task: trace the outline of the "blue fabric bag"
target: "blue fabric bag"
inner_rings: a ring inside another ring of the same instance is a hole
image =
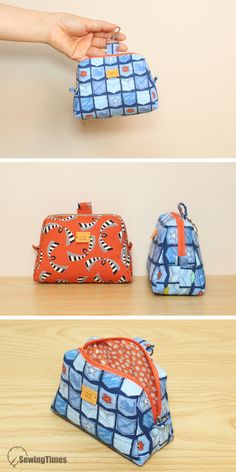
[[[140,338],[134,339],[118,337],[114,338],[94,338],[90,340],[81,348],[65,352],[60,384],[51,407],[54,412],[96,438],[139,466],[143,465],[150,457],[154,453],[169,443],[173,438],[173,430],[168,401],[166,372],[153,362],[151,358],[154,346]]]
[[[169,295],[202,295],[205,290],[205,276],[201,253],[198,240],[198,231],[195,225],[188,217],[187,206],[180,202],[178,206],[179,213],[172,212],[161,215],[158,220],[152,236],[152,241],[148,258],[147,268],[153,292],[156,294]]]
[[[104,57],[100,57],[85,59],[78,64],[77,71],[77,89],[70,89],[74,94],[74,98],[73,109],[75,117],[85,120],[101,118],[107,118],[124,115],[126,116],[149,112],[158,108],[158,96],[155,83],[147,63],[144,57],[138,54],[132,53],[118,53],[119,42],[107,43],[107,53]]]

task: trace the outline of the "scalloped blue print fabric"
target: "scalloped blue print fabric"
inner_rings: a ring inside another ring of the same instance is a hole
[[[167,389],[167,379],[166,372],[156,364],[153,364],[159,375],[161,398],[161,415],[155,422],[150,402],[145,392],[138,384],[122,376],[95,367],[86,360],[80,350],[72,350],[65,353],[62,370],[60,384],[51,408],[56,413],[118,452],[141,467],[150,457],[154,453],[158,451],[173,439],[173,429],[168,400]],[[94,405],[84,400],[80,395],[84,385],[97,393],[97,401]],[[140,338],[135,338],[147,351],[151,355],[154,347]]]
[[[157,222],[155,234],[152,241],[148,258],[147,267],[152,289],[155,294],[168,295],[203,295],[206,283],[204,269],[196,228],[192,221],[186,218],[187,214],[182,214],[182,218],[184,227],[185,254],[179,256],[178,251],[179,231],[177,223],[172,213],[161,214]]]
[[[145,58],[138,54],[131,53],[119,54],[118,51],[119,43],[111,43],[107,45],[107,55],[103,57],[92,58],[83,60],[78,64],[77,71],[77,89],[70,89],[74,94],[74,103],[73,108],[75,117],[85,120],[103,118],[107,118],[124,115],[126,116],[150,112],[158,108],[158,95],[155,83]]]

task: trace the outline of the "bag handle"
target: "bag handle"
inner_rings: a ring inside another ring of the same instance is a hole
[[[139,337],[134,337],[136,338],[132,338],[141,345],[142,345],[143,348],[147,351],[150,356],[152,356],[154,351],[155,346],[148,341],[147,340],[143,340],[143,339]]]
[[[107,43],[106,53],[107,55],[111,55],[119,53],[119,45],[118,36],[121,29],[120,27],[117,27],[110,38],[108,38]]]
[[[107,56],[108,55],[115,55],[119,53],[119,42],[115,42],[109,43],[108,41],[106,51]]]
[[[80,202],[82,203],[78,203],[77,212],[79,214],[92,214],[92,203],[90,202]]]

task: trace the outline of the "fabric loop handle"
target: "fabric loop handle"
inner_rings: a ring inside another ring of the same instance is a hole
[[[119,42],[108,42],[107,45],[106,54],[109,55],[115,55],[119,53]]]
[[[92,206],[91,202],[80,202],[82,203],[78,203],[77,213],[80,214],[92,214]]]

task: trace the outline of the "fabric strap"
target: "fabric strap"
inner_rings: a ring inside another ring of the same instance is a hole
[[[107,47],[106,52],[107,55],[111,55],[119,53],[119,42],[114,42],[110,43],[107,43]]]
[[[78,203],[77,213],[80,214],[92,214],[92,206],[91,202],[80,202],[82,203]]]

